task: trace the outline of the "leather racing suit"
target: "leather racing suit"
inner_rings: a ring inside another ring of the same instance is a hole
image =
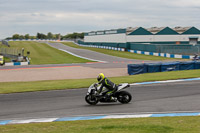
[[[100,93],[102,93],[102,95],[107,95],[107,96],[111,95],[115,92],[116,92],[118,87],[117,86],[116,84],[112,82],[107,78],[106,77],[98,84],[101,84],[101,86],[99,90]],[[104,92],[101,91],[103,91],[103,87],[107,88],[108,89]]]

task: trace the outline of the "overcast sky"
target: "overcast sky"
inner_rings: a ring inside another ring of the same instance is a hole
[[[55,33],[60,33],[64,35],[75,32],[86,32],[96,30],[101,30],[117,28],[135,27],[139,26],[147,28],[157,26],[167,26],[171,27],[180,26],[194,26],[200,29],[200,0],[0,0],[0,38],[5,38],[17,33],[20,34],[25,34],[36,35],[38,32],[47,34],[49,32]]]

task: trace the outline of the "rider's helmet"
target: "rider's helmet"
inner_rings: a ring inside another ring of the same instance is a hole
[[[98,83],[101,83],[105,77],[103,73],[100,73],[97,78]]]

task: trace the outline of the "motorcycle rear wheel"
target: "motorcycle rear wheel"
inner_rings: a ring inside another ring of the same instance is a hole
[[[92,105],[96,105],[99,101],[96,97],[91,98],[93,97],[91,95],[87,95],[85,96],[85,100],[88,104]]]
[[[130,93],[125,91],[121,91],[120,93],[119,91],[117,98],[120,103],[124,104],[129,103],[132,99],[132,97]]]

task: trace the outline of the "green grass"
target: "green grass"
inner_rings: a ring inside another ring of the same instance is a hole
[[[24,48],[25,50],[25,54],[28,51],[30,51],[31,64],[33,65],[38,64],[57,64],[74,63],[80,63],[91,62],[91,61],[83,59],[76,57],[64,52],[51,47],[48,45],[44,43],[35,42],[31,41],[14,41],[9,43],[12,49],[13,48],[17,48],[21,49]]]
[[[150,118],[143,118],[121,119],[116,119],[94,120],[90,120],[74,121],[62,122],[42,123],[19,124],[0,126],[0,129],[1,133],[199,133],[200,131],[200,117],[194,116],[192,117],[172,117]]]
[[[126,58],[131,59],[146,60],[157,60],[161,61],[166,60],[176,60],[178,59],[170,58],[156,56],[146,55],[138,54],[127,52],[120,51],[110,50],[98,48],[94,48],[86,47],[79,46],[75,44],[72,42],[61,42],[64,44],[68,46],[76,48],[87,49],[98,52],[114,56]]]
[[[11,59],[10,58],[4,57],[6,63],[9,62],[11,62]]]
[[[5,62],[11,62],[11,59],[6,57],[4,57]],[[0,48],[9,48],[1,43],[3,42],[0,42]]]
[[[41,91],[55,90],[68,89],[81,88],[85,88],[89,87],[92,83],[96,82],[96,79],[70,79],[66,80],[62,80],[42,81],[22,82],[1,82],[0,85],[0,93],[9,93],[22,92]],[[153,73],[149,73],[138,75],[127,76],[115,77],[111,77],[110,79],[117,84],[125,82],[130,83],[143,82],[152,81],[165,80],[169,80],[185,78],[191,78],[200,77],[200,70],[188,70],[186,71],[175,71],[167,72]]]

